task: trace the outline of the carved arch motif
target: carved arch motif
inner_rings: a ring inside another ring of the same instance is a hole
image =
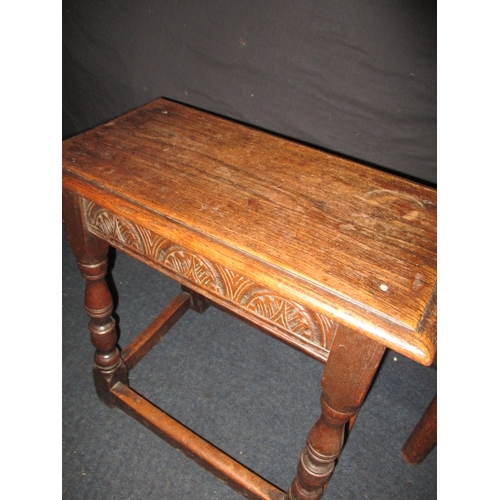
[[[309,344],[313,344],[325,351],[329,350],[338,324],[324,316],[280,296],[239,273],[227,268],[176,244],[153,232],[112,213],[92,202],[85,201],[86,222],[90,231],[113,244],[131,249],[151,259],[175,274],[183,277],[194,284],[237,305],[248,312],[283,330]]]

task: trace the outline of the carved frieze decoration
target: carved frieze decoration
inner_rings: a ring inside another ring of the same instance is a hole
[[[329,352],[337,326],[336,322],[297,303],[282,297],[244,276],[172,242],[153,232],[107,210],[91,202],[85,200],[85,211],[88,230],[101,237],[113,245],[131,250],[152,260],[174,275],[181,276],[190,283],[196,285],[213,296],[222,298],[253,316],[257,316],[266,322],[293,337],[302,344],[312,345],[325,353]]]

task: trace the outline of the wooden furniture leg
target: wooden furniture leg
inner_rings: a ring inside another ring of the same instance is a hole
[[[307,439],[306,446],[301,455],[296,475],[285,500],[317,500],[323,495],[342,449],[346,426],[357,414],[382,358],[385,348],[376,342],[344,327],[339,326],[322,378],[321,415],[310,431]]]
[[[89,327],[92,343],[95,347],[93,375],[97,393],[100,399],[110,407],[114,407],[113,397],[110,391],[112,386],[118,381],[128,386],[128,371],[121,357],[117,344],[117,334],[114,317],[112,317],[113,303],[111,295],[105,280],[108,262],[107,256],[109,247],[108,243],[85,231],[82,223],[81,202],[77,197],[68,192],[63,192],[63,215],[68,241],[76,257],[80,271],[86,282],[85,297],[85,310],[90,318]]]
[[[411,465],[418,465],[423,461],[436,445],[437,441],[437,395],[435,395],[422,417],[410,435],[402,449],[403,458]]]

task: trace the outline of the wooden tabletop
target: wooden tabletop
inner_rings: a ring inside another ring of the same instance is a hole
[[[431,364],[436,348],[436,246],[436,190],[366,166],[164,99],[160,99],[114,120],[63,142],[64,185],[92,197],[106,191],[118,211],[120,206],[137,207],[144,222],[172,239],[184,233],[194,235],[185,243],[196,246],[208,257],[223,259],[229,265],[300,303],[307,305],[424,364]]]

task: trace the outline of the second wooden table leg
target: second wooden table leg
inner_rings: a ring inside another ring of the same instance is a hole
[[[345,432],[345,426],[358,412],[386,349],[379,344],[344,327],[339,326],[322,378],[321,415],[309,433],[306,446],[301,455],[296,475],[286,496],[286,500],[319,500],[324,492],[342,449]]]
[[[437,395],[435,395],[421,419],[414,429],[403,447],[402,452],[404,458],[409,464],[416,465],[420,464],[434,448],[437,443]]]

